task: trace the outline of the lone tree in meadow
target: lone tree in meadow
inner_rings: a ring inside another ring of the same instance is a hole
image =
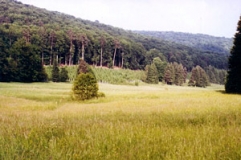
[[[94,73],[87,63],[82,59],[81,58],[77,74],[78,74],[74,82],[72,90],[73,90],[73,98],[77,100],[86,100],[98,97],[98,84],[95,76]]]
[[[231,50],[231,54],[229,58],[229,63],[228,61],[229,66],[226,84],[225,85],[225,89],[227,93],[241,93],[241,15],[238,24],[237,31],[234,38],[233,46]]]

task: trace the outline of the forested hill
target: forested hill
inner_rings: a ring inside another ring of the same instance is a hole
[[[222,54],[229,54],[233,43],[233,39],[231,38],[220,37],[216,37],[208,35],[200,34],[195,34],[178,32],[174,32],[154,31],[135,31],[135,32],[140,34],[154,37],[173,42],[180,44],[182,44],[187,46],[192,47],[208,52],[214,52]]]
[[[146,65],[151,64],[154,57],[159,57],[164,61],[180,63],[190,71],[194,66],[199,65],[204,68],[210,65],[220,69],[227,69],[227,56],[216,50],[203,50],[199,48],[170,41],[165,40],[155,37],[148,36],[103,24],[97,21],[93,22],[58,12],[52,12],[47,10],[24,4],[15,0],[0,0],[0,50],[2,57],[0,57],[0,63],[4,63],[8,61],[9,65],[17,64],[15,57],[20,56],[18,50],[26,44],[34,49],[34,54],[39,56],[43,64],[47,65],[52,64],[55,58],[59,64],[71,65],[78,64],[79,58],[83,57],[88,64],[101,65],[109,67],[115,66],[132,69],[144,69]],[[11,66],[8,68],[13,68],[17,66]]]

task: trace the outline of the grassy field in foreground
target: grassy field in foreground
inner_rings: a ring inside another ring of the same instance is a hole
[[[208,88],[198,88],[180,87],[161,85],[149,85],[131,86],[103,84],[99,84],[100,91],[105,93],[107,97],[83,102],[75,102],[71,101],[70,94],[72,85],[68,83],[34,83],[30,84],[10,83],[0,83],[0,159],[53,159],[57,160],[62,159],[135,159],[141,159],[145,160],[150,159],[181,159],[185,160],[190,159],[231,159],[236,160],[241,158],[241,96],[224,94],[222,86],[216,86]]]

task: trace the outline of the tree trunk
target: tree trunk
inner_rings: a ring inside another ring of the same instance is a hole
[[[42,65],[44,65],[44,55],[43,51],[41,57],[42,61]]]
[[[122,57],[121,68],[123,68],[124,59],[123,56],[124,53],[122,51]]]
[[[102,59],[103,53],[103,49],[101,47],[101,51],[100,64],[101,69],[102,67]]]
[[[82,60],[84,60],[84,56],[85,46],[83,42],[82,43]]]
[[[81,49],[82,48],[78,47],[78,66],[80,63],[80,59]]]
[[[71,46],[70,47],[68,61],[69,61],[68,63],[69,67],[71,64],[72,52],[72,43],[71,41]]]
[[[65,56],[65,65],[67,65],[67,61],[68,57],[67,59],[67,53]]]
[[[117,48],[115,48],[113,59],[113,66],[114,68],[115,60],[115,59]]]
[[[52,65],[52,44],[51,46],[50,57],[49,64]]]
[[[59,64],[59,57],[57,52],[56,59],[58,66]]]

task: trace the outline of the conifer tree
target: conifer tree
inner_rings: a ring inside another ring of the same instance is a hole
[[[156,67],[154,63],[152,63],[148,68],[147,76],[146,81],[148,83],[154,84],[158,84],[159,81],[157,68]]]
[[[167,84],[172,85],[174,81],[175,77],[175,71],[174,66],[170,63],[169,63],[166,68],[165,71],[164,75],[164,79]]]
[[[189,81],[188,85],[191,86],[204,87],[208,86],[209,83],[207,74],[206,73],[200,66],[196,66],[196,67],[192,69],[192,74]]]
[[[157,57],[153,59],[153,63],[154,63],[157,69],[158,73],[158,77],[159,81],[162,81],[164,76],[165,68],[167,64],[167,63],[163,61],[158,57]]]
[[[241,93],[241,15],[238,24],[237,31],[234,38],[233,46],[231,50],[231,54],[229,58],[229,63],[228,61],[229,66],[226,84],[225,85],[225,89],[227,93]]]
[[[59,78],[60,82],[65,82],[69,79],[68,72],[66,69],[67,68],[61,68],[60,75],[59,73]]]
[[[174,83],[179,86],[181,86],[184,82],[185,74],[184,69],[182,65],[183,64],[177,64],[175,67],[175,79]]]
[[[73,98],[77,100],[87,100],[93,98],[98,97],[98,84],[95,76],[94,73],[87,63],[82,59],[80,61],[79,67],[77,72],[78,74],[74,82],[72,90],[73,92]]]
[[[60,78],[59,70],[57,61],[56,60],[55,58],[53,65],[52,74],[52,81],[55,82],[59,82]]]

